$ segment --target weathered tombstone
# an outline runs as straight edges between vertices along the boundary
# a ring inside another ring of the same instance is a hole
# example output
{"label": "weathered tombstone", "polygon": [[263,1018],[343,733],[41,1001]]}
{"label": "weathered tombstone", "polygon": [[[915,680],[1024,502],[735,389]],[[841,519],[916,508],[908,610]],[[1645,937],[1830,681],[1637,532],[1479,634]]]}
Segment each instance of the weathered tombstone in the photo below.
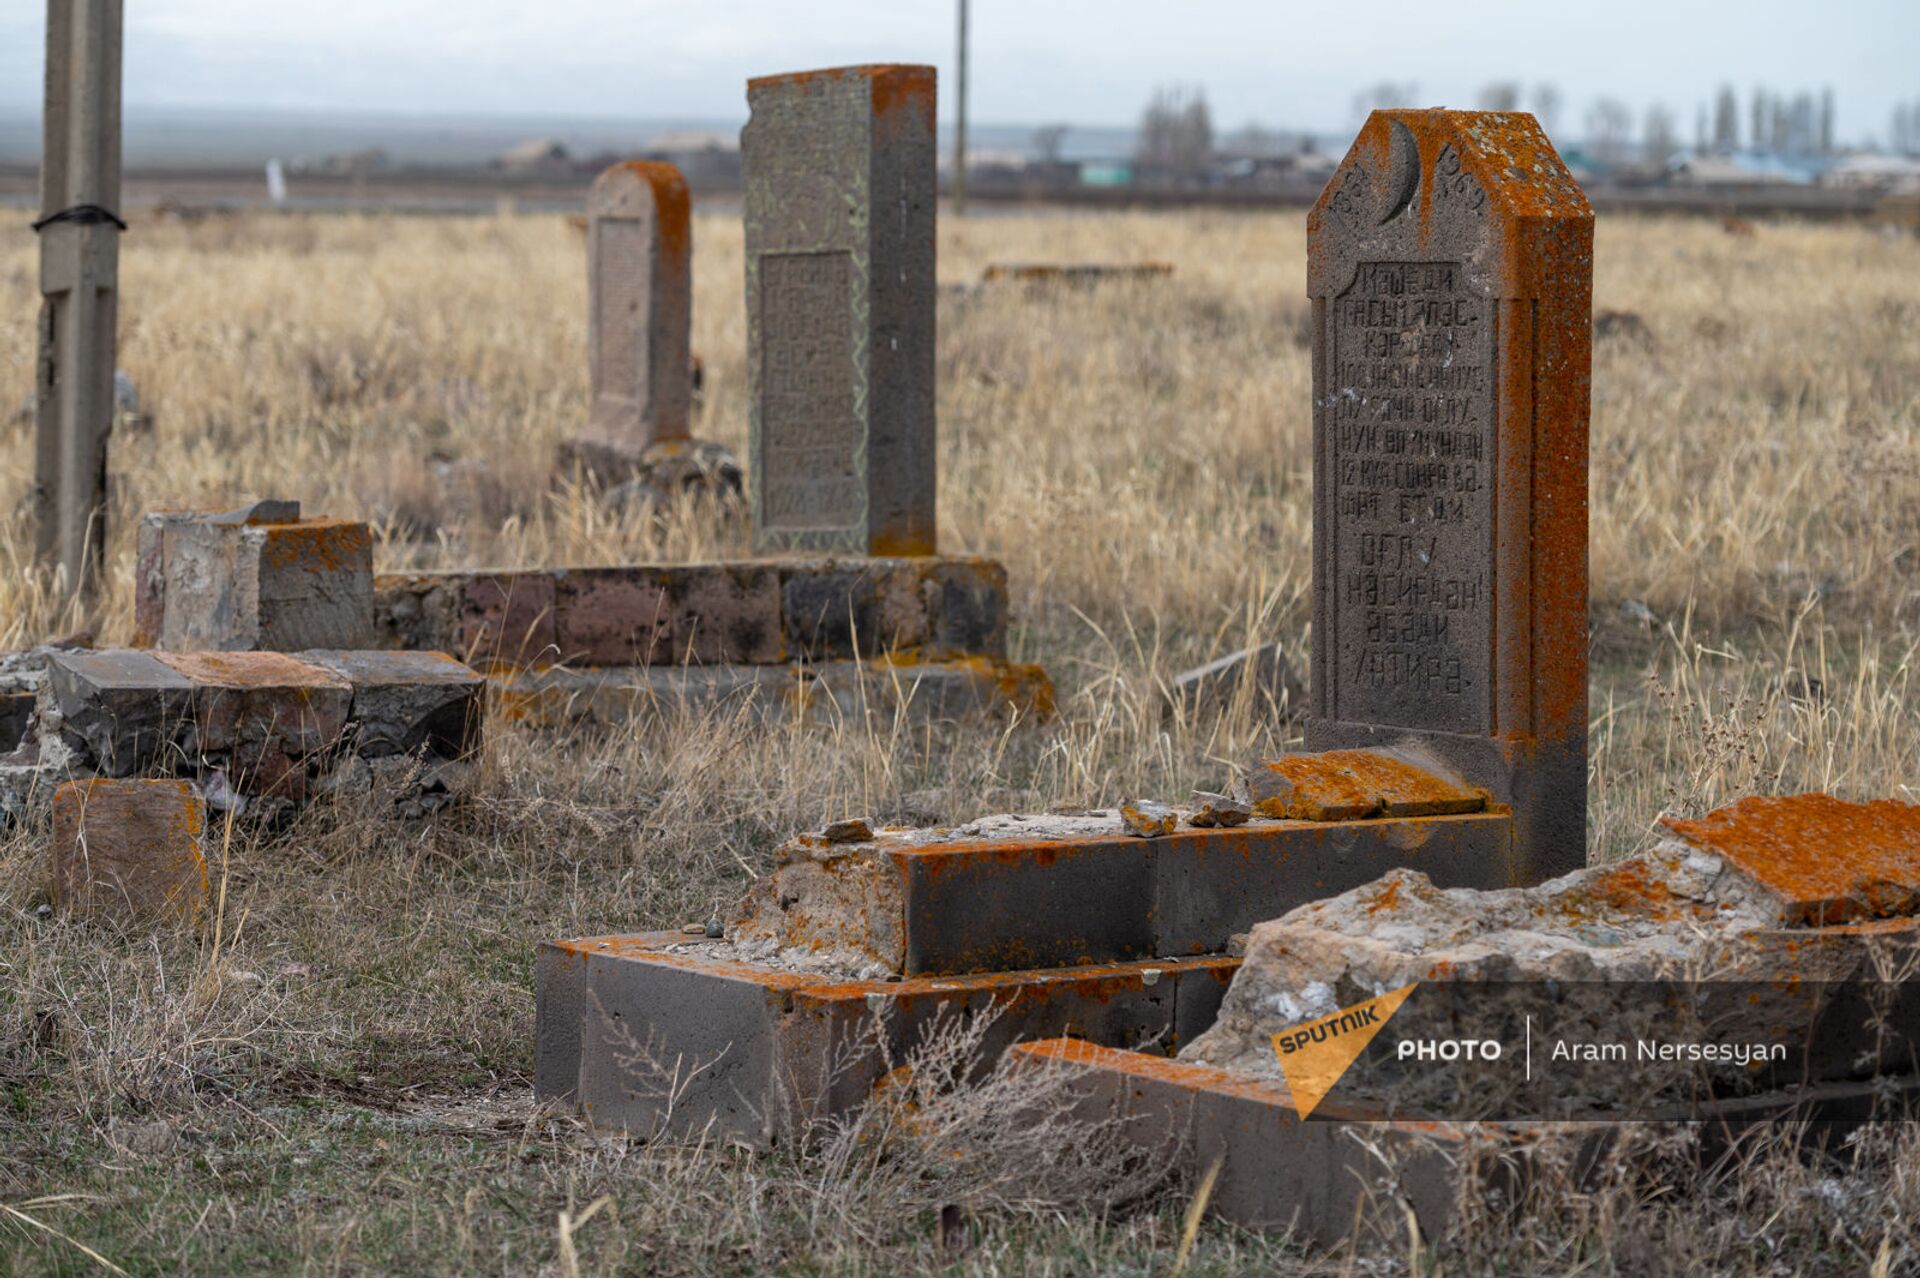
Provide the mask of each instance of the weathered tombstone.
{"label": "weathered tombstone", "polygon": [[679,169],[667,163],[638,161],[616,164],[599,175],[588,196],[589,343],[592,403],[588,423],[572,447],[582,465],[608,473],[638,464],[650,446],[661,441],[686,441],[690,435],[691,222],[688,189]]}
{"label": "weathered tombstone", "polygon": [[40,217],[32,225],[40,237],[41,310],[35,396],[36,454],[33,494],[37,554],[42,563],[63,571],[68,592],[91,591],[105,541],[107,450],[114,409],[119,217],[122,0],[48,0]]}
{"label": "weathered tombstone", "polygon": [[749,81],[750,120],[743,132],[754,549],[832,551],[885,555],[929,555],[935,550],[934,266],[935,166],[935,71],[929,66],[876,65],[768,77]]}
{"label": "weathered tombstone", "polygon": [[1309,749],[1392,744],[1413,737],[1514,809],[1514,875],[1530,882],[1584,863],[1586,762],[1587,468],[1593,215],[1589,205],[1532,116],[1521,113],[1394,110],[1374,112],[1309,216],[1309,293],[1313,301],[1315,494],[1313,711],[1305,733]]}

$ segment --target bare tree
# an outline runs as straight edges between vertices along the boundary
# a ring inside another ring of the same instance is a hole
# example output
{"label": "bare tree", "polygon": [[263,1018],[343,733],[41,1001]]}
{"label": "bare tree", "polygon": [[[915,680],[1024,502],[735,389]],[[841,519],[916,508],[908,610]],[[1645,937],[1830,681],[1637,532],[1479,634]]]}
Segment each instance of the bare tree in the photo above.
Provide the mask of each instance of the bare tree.
{"label": "bare tree", "polygon": [[1750,102],[1750,118],[1749,145],[1756,150],[1767,147],[1771,128],[1771,110],[1767,93],[1763,88],[1755,86]]}
{"label": "bare tree", "polygon": [[1485,111],[1510,112],[1519,109],[1521,97],[1521,85],[1516,81],[1493,81],[1482,86],[1477,96],[1477,108]]}
{"label": "bare tree", "polygon": [[1550,82],[1542,82],[1535,85],[1532,95],[1532,108],[1543,129],[1550,135],[1555,131],[1563,105],[1563,97],[1558,87]]}
{"label": "bare tree", "polygon": [[1135,159],[1140,167],[1179,183],[1191,182],[1204,178],[1213,157],[1213,129],[1204,91],[1197,87],[1163,87],[1156,89],[1142,116]]}
{"label": "bare tree", "polygon": [[1644,157],[1649,166],[1664,167],[1678,148],[1674,115],[1665,105],[1657,103],[1649,107],[1645,115],[1642,134]]}
{"label": "bare tree", "polygon": [[1712,141],[1716,150],[1730,152],[1738,148],[1738,117],[1739,111],[1736,93],[1731,84],[1723,84],[1717,95],[1714,108]]}
{"label": "bare tree", "polygon": [[1824,154],[1832,154],[1835,148],[1835,97],[1833,89],[1829,85],[1821,91],[1819,130],[1819,150]]}
{"label": "bare tree", "polygon": [[1589,110],[1586,119],[1588,139],[1597,159],[1608,166],[1622,162],[1632,131],[1632,113],[1626,104],[1615,98],[1604,97],[1595,101]]}
{"label": "bare tree", "polygon": [[1069,131],[1069,126],[1064,123],[1057,123],[1036,128],[1032,136],[1032,147],[1047,164],[1056,164],[1060,161],[1065,137]]}

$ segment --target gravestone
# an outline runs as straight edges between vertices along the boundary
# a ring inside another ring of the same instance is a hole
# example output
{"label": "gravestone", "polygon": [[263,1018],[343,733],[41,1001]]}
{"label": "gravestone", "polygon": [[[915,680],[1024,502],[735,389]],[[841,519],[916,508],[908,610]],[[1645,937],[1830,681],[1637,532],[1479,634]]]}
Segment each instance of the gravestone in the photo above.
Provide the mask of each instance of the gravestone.
{"label": "gravestone", "polygon": [[584,466],[607,473],[639,463],[650,446],[661,441],[688,441],[690,434],[691,223],[688,188],[678,169],[667,163],[637,161],[613,165],[598,176],[588,196],[589,341],[592,402],[588,424],[574,443],[574,453]]}
{"label": "gravestone", "polygon": [[1314,652],[1309,749],[1420,743],[1514,809],[1514,875],[1531,882],[1584,864],[1586,760],[1587,468],[1593,215],[1590,206],[1533,118],[1523,113],[1394,110],[1374,112],[1309,216],[1309,280],[1314,332]]}
{"label": "gravestone", "polygon": [[752,490],[755,550],[830,551],[880,555],[930,555],[935,549],[935,470],[934,365],[935,71],[929,67],[880,64],[769,77],[749,81],[750,120],[743,131]]}

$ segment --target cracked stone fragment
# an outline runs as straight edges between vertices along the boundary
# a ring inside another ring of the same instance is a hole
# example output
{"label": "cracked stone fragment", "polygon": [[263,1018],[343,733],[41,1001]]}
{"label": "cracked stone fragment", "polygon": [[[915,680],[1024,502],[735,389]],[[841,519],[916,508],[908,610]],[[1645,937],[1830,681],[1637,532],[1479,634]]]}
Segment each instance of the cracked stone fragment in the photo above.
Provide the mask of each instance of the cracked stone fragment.
{"label": "cracked stone fragment", "polygon": [[1226,795],[1202,791],[1193,791],[1193,798],[1196,808],[1188,817],[1190,825],[1202,828],[1222,828],[1238,826],[1247,822],[1253,813],[1249,801]]}
{"label": "cracked stone fragment", "polygon": [[1178,823],[1178,813],[1168,805],[1147,801],[1122,800],[1120,810],[1124,827],[1127,832],[1141,837],[1154,838],[1173,833]]}

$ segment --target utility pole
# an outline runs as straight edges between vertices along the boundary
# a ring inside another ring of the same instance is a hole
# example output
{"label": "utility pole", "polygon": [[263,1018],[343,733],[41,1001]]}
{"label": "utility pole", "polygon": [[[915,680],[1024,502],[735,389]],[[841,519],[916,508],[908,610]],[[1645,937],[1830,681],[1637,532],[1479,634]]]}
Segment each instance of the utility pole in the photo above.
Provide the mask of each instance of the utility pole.
{"label": "utility pole", "polygon": [[126,227],[118,213],[121,189],[121,84],[122,0],[48,0],[40,216],[33,226],[39,236],[41,305],[36,372],[36,458],[33,496],[38,560],[57,570],[67,594],[87,596],[94,588],[106,532],[106,469],[108,436],[112,425],[117,313],[118,233]]}
{"label": "utility pole", "polygon": [[957,0],[958,8],[957,33],[957,117],[954,148],[953,179],[953,205],[956,216],[966,212],[968,75],[969,11],[969,0]]}

